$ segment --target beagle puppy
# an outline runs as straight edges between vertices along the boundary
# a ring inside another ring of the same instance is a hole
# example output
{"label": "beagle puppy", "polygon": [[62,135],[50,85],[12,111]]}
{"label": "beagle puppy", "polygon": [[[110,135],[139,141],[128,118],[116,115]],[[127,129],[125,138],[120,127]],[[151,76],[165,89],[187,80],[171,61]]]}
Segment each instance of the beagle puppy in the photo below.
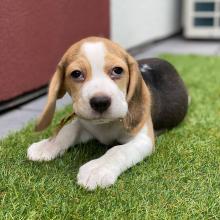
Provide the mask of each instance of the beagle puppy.
{"label": "beagle puppy", "polygon": [[70,123],[63,126],[57,135],[33,144],[28,148],[27,155],[30,160],[37,161],[49,161],[63,154],[69,147],[95,139],[106,145],[117,142],[119,144],[109,149],[102,157],[90,161],[80,167],[77,177],[78,184],[89,190],[93,190],[98,187],[106,187],[114,184],[121,173],[141,161],[147,156],[151,155],[154,149],[155,137],[155,133],[162,130],[170,129],[179,124],[183,119],[186,114],[188,106],[188,94],[183,82],[178,74],[172,65],[165,61],[157,58],[137,61],[122,48],[117,44],[105,38],[93,37],[89,37],[78,42],[71,46],[66,52],[58,64],[49,86],[48,99],[47,103],[36,125],[36,130],[40,131],[44,129],[51,123],[55,110],[56,100],[63,97],[66,92],[71,96],[73,104],[73,110],[77,117]]}

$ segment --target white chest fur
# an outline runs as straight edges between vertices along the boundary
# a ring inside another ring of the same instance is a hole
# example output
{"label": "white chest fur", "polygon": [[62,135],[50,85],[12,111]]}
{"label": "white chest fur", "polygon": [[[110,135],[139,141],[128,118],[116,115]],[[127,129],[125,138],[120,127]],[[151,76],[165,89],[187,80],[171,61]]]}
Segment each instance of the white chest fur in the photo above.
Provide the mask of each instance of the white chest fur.
{"label": "white chest fur", "polygon": [[123,128],[122,123],[118,121],[116,122],[111,122],[103,124],[98,124],[92,123],[89,121],[84,120],[80,120],[80,122],[85,129],[96,139],[100,142],[104,144],[110,144],[114,142],[114,141],[118,141],[119,143],[123,143],[127,141],[129,138],[129,136]]}

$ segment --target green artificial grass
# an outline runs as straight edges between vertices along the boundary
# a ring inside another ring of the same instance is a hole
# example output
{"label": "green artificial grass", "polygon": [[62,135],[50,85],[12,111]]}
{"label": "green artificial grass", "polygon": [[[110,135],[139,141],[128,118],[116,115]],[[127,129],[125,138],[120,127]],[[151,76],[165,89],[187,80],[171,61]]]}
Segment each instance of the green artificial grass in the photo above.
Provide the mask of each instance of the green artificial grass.
{"label": "green artificial grass", "polygon": [[[0,141],[0,219],[134,219],[220,219],[220,57],[205,57],[189,55],[184,56],[164,55],[162,57],[174,64],[181,74],[189,90],[192,100],[187,117],[181,125],[161,136],[157,140],[155,153],[121,175],[115,185],[106,189],[98,189],[92,192],[88,192],[76,184],[76,177],[79,167],[86,162],[103,154],[107,149],[96,141],[74,147],[62,157],[50,162],[32,162],[27,160],[26,155],[27,147],[32,143],[47,137],[52,133],[52,125],[45,133],[37,134],[33,133],[33,122],[19,132],[12,134],[5,139]],[[66,113],[71,111],[70,106],[64,110],[57,113],[53,125],[58,122]]]}

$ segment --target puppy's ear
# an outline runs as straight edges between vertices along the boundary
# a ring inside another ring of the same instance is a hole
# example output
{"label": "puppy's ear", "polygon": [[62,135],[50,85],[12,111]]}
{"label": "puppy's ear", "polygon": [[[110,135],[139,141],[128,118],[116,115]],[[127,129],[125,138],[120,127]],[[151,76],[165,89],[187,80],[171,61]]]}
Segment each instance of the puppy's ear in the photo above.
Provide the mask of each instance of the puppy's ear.
{"label": "puppy's ear", "polygon": [[127,62],[129,70],[129,82],[127,90],[127,100],[128,104],[131,100],[132,98],[133,100],[135,95],[136,97],[141,92],[141,88],[142,80],[140,71],[138,65],[137,61],[132,57],[128,54],[127,58]]}
{"label": "puppy's ear", "polygon": [[56,101],[58,98],[62,98],[66,92],[64,85],[64,68],[62,63],[61,63],[59,64],[58,64],[57,68],[52,78],[49,86],[48,97],[46,105],[42,113],[39,118],[35,127],[35,131],[39,131],[43,130],[48,127],[48,126],[51,122],[55,111],[56,105]]}
{"label": "puppy's ear", "polygon": [[129,70],[129,81],[127,91],[127,95],[128,111],[127,115],[124,120],[125,126],[128,130],[137,130],[140,125],[140,123],[144,120],[146,112],[146,108],[145,104],[146,100],[146,96],[144,90],[144,85],[142,77],[139,69],[138,64],[134,58],[129,55],[128,54],[127,61],[127,62]]}

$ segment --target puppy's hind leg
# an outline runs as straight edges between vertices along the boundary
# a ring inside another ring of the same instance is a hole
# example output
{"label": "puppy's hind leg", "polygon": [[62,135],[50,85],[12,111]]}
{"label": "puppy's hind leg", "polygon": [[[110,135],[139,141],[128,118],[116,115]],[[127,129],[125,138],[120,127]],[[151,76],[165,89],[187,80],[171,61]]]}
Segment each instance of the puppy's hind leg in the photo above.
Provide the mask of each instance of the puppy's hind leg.
{"label": "puppy's hind leg", "polygon": [[74,145],[80,142],[85,142],[91,139],[92,137],[91,135],[84,130],[78,120],[74,120],[73,122],[64,126],[55,137],[47,139],[42,140],[31,145],[29,147],[27,151],[27,156],[29,160],[38,161],[48,161],[53,159],[61,155],[72,145]]}

